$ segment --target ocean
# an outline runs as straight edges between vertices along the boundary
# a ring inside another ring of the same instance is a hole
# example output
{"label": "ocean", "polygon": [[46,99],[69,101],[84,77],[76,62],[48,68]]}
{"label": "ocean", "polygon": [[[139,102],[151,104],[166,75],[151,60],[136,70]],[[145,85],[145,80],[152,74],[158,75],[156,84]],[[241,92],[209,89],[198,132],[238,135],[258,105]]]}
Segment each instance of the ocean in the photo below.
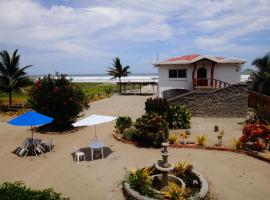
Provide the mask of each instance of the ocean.
{"label": "ocean", "polygon": [[[107,75],[108,74],[67,74],[67,77],[72,79],[71,80],[74,82],[96,82],[109,83],[113,83],[118,82],[118,79],[112,79],[112,77]],[[158,77],[157,73],[133,73],[126,77],[122,77],[121,80],[123,82],[158,82]],[[30,76],[36,80],[40,77],[42,77],[45,75],[32,75],[34,76]]]}

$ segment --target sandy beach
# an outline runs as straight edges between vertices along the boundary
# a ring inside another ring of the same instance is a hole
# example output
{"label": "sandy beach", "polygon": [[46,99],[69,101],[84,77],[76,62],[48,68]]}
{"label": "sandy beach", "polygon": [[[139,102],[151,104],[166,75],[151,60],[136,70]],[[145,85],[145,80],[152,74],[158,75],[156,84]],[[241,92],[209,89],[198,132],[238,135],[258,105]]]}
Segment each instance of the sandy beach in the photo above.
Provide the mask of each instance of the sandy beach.
{"label": "sandy beach", "polygon": [[[36,189],[41,189],[52,187],[55,191],[60,192],[65,196],[75,200],[79,199],[84,200],[94,199],[99,200],[108,199],[119,200],[123,199],[121,188],[121,182],[125,173],[125,168],[137,167],[156,162],[160,157],[160,149],[153,149],[139,148],[132,145],[124,144],[115,140],[112,136],[114,122],[103,124],[97,126],[97,132],[98,138],[106,144],[105,159],[90,161],[89,156],[85,161],[78,163],[74,162],[72,157],[73,147],[77,146],[84,149],[88,146],[90,139],[94,137],[94,127],[85,127],[73,133],[59,134],[45,134],[35,133],[34,136],[41,139],[46,142],[49,138],[53,138],[55,146],[54,151],[50,153],[46,153],[45,156],[20,158],[11,152],[22,143],[23,139],[30,136],[30,132],[29,128],[21,127],[13,127],[3,122],[9,119],[1,117],[0,130],[0,182],[22,180],[29,186]],[[216,198],[222,200],[233,199],[242,200],[251,200],[256,199],[265,200],[269,199],[270,193],[269,187],[270,183],[270,177],[269,164],[250,157],[229,152],[209,151],[205,150],[183,149],[178,149],[170,148],[171,155],[169,160],[172,162],[189,160],[193,164],[195,168],[205,176],[209,182],[211,190]],[[113,97],[92,103],[90,108],[85,112],[85,116],[92,114],[99,114],[119,116],[128,115],[134,120],[144,113],[144,101],[151,96],[134,96],[114,95]],[[216,143],[216,133],[213,133],[213,126],[218,125],[225,130],[224,144],[229,146],[230,142],[233,137],[238,138],[241,133],[241,125],[237,124],[244,119],[207,118],[192,118],[192,135],[197,133],[203,133],[209,135],[209,143],[212,144]]]}

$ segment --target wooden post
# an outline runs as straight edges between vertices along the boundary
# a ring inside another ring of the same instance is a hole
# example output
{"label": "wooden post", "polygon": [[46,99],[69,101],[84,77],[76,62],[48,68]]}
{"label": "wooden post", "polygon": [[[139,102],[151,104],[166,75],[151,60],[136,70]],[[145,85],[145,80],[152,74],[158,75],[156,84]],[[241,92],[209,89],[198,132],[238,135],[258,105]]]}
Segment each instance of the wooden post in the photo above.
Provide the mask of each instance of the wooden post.
{"label": "wooden post", "polygon": [[141,93],[141,82],[140,84],[140,95]]}

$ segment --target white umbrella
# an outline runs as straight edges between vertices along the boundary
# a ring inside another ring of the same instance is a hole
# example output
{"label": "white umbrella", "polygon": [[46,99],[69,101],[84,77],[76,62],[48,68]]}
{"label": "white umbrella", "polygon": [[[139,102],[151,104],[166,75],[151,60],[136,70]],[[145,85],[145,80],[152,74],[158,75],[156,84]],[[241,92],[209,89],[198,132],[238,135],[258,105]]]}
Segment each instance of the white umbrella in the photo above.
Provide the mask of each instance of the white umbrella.
{"label": "white umbrella", "polygon": [[97,115],[93,114],[94,115],[91,115],[79,121],[76,121],[78,122],[71,124],[75,127],[84,126],[90,126],[94,125],[95,127],[95,137],[97,137],[96,134],[96,125],[99,124],[100,124],[112,121],[116,119],[116,117],[110,116],[101,115]]}

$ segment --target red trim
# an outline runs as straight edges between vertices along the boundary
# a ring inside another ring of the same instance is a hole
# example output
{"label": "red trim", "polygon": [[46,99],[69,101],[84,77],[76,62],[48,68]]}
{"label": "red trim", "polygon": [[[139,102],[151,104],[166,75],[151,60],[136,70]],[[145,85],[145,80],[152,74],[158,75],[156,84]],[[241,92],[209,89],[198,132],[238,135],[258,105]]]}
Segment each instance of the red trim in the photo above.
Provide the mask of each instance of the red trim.
{"label": "red trim", "polygon": [[195,79],[196,63],[194,63],[194,66],[192,74],[193,88],[194,88],[196,84]]}
{"label": "red trim", "polygon": [[214,71],[215,65],[215,63],[212,63],[211,68],[211,87],[213,87]]}

